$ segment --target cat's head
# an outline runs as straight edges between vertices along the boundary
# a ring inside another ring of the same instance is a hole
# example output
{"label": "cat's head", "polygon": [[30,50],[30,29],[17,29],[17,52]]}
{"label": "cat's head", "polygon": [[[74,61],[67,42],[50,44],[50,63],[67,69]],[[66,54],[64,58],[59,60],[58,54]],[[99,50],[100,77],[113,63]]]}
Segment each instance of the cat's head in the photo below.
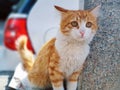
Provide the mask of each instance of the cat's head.
{"label": "cat's head", "polygon": [[62,34],[66,36],[70,36],[74,39],[78,41],[86,41],[90,42],[95,34],[98,28],[97,22],[97,18],[99,14],[100,5],[90,10],[68,10],[58,6],[55,6],[56,9],[61,13],[61,17],[60,30]]}

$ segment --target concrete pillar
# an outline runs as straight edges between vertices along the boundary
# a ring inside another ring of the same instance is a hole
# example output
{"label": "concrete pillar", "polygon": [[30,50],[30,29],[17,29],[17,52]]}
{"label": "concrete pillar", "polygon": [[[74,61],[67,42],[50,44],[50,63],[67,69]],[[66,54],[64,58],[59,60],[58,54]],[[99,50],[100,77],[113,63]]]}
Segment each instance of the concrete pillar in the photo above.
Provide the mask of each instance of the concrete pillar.
{"label": "concrete pillar", "polygon": [[91,46],[91,51],[85,63],[85,66],[80,79],[79,78],[78,90],[120,90],[120,0],[85,0],[85,9],[88,9],[100,4],[101,4],[101,14],[98,22],[99,24],[99,29],[95,37],[90,46]]}

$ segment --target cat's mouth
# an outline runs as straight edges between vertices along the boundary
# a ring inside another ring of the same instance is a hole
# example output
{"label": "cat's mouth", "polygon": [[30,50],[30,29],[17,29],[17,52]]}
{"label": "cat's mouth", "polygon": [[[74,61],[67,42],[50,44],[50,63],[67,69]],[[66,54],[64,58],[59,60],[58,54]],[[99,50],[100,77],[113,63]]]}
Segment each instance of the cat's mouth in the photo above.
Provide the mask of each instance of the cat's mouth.
{"label": "cat's mouth", "polygon": [[72,37],[78,41],[84,41],[85,39],[85,34],[81,33],[83,34],[79,33],[79,36],[78,34],[74,37]]}

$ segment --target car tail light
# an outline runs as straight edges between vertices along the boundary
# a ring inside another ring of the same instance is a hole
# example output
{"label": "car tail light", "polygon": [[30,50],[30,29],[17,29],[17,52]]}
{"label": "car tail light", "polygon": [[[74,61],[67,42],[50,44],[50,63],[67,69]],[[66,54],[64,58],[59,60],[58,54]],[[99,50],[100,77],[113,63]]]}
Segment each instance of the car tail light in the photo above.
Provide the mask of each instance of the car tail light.
{"label": "car tail light", "polygon": [[26,24],[26,18],[11,18],[9,19],[8,19],[5,26],[4,39],[4,43],[6,47],[12,50],[16,50],[15,43],[16,39],[20,36],[22,35],[26,35],[28,37],[28,41],[27,45],[28,49],[32,51],[34,54],[35,52],[33,48],[28,34]]}

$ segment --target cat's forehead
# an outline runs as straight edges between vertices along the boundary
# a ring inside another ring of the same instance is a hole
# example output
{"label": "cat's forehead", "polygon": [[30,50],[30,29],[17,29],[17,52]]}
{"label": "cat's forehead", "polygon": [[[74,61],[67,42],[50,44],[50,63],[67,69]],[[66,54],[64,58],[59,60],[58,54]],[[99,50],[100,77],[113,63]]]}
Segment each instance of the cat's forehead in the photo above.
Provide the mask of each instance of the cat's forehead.
{"label": "cat's forehead", "polygon": [[72,10],[66,13],[66,18],[75,19],[81,19],[79,20],[84,19],[90,18],[94,19],[92,18],[96,19],[95,18],[89,11],[85,10]]}

